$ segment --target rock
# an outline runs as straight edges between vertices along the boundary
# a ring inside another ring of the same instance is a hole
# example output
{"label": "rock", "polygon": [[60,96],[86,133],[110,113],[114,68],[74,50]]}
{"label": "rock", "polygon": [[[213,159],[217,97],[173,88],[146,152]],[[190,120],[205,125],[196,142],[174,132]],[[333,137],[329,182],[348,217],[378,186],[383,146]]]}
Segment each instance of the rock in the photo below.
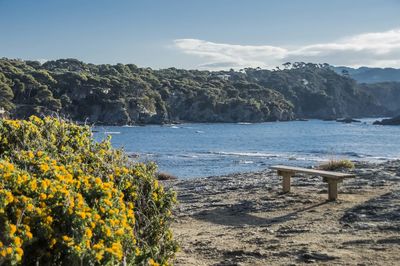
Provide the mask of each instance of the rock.
{"label": "rock", "polygon": [[375,125],[400,125],[400,115],[389,119],[384,119],[380,121],[378,121],[378,120],[373,123]]}
{"label": "rock", "polygon": [[360,120],[356,120],[351,118],[345,118],[343,119],[337,119],[336,122],[349,123],[358,123],[362,122]]}
{"label": "rock", "polygon": [[308,253],[301,254],[300,258],[304,261],[306,262],[321,261],[328,261],[337,259],[338,257],[328,255],[323,253],[315,252],[306,252]]}

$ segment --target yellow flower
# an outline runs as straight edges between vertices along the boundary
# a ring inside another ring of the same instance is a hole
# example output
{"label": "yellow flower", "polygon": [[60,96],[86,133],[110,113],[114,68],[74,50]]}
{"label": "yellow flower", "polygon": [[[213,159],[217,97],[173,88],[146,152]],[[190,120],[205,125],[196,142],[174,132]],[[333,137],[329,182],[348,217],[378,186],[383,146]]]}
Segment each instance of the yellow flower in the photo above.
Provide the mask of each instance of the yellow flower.
{"label": "yellow flower", "polygon": [[137,246],[135,249],[135,256],[139,256],[140,254],[141,253],[139,248]]}
{"label": "yellow flower", "polygon": [[126,167],[122,167],[121,170],[123,174],[128,174],[129,172],[129,171]]}
{"label": "yellow flower", "polygon": [[124,234],[124,230],[121,228],[122,229],[118,229],[116,232],[116,235],[120,236]]}
{"label": "yellow flower", "polygon": [[152,197],[154,201],[158,201],[158,194],[155,192],[153,192],[152,195]]}
{"label": "yellow flower", "polygon": [[49,165],[47,164],[41,164],[40,166],[40,170],[43,172],[47,172],[49,169]]}
{"label": "yellow flower", "polygon": [[66,242],[69,242],[73,239],[71,238],[66,235],[65,235],[61,237],[63,238],[62,239]]}
{"label": "yellow flower", "polygon": [[7,254],[12,254],[13,250],[11,247],[8,247],[6,250]]}
{"label": "yellow flower", "polygon": [[18,247],[15,249],[15,250],[18,255],[19,255],[19,259],[17,260],[20,260],[22,258],[23,254],[24,253],[22,248]]}
{"label": "yellow flower", "polygon": [[98,261],[101,261],[103,257],[102,253],[99,252],[98,254],[97,252],[95,256]]}
{"label": "yellow flower", "polygon": [[32,151],[29,151],[28,154],[28,158],[32,160],[34,157],[34,155]]}
{"label": "yellow flower", "polygon": [[22,242],[20,237],[15,237],[14,240],[15,245],[18,246],[18,247],[22,245]]}
{"label": "yellow flower", "polygon": [[53,222],[53,218],[51,216],[47,216],[46,218],[46,222],[49,224],[51,224]]}
{"label": "yellow flower", "polygon": [[13,233],[15,233],[17,229],[16,225],[12,224],[9,225],[10,229],[10,234],[11,236],[15,234]]}
{"label": "yellow flower", "polygon": [[111,230],[108,228],[106,228],[106,232],[105,232],[107,237],[110,237],[111,235]]}
{"label": "yellow flower", "polygon": [[39,196],[39,197],[41,200],[45,200],[47,197],[47,195],[43,193],[42,192]]}
{"label": "yellow flower", "polygon": [[5,193],[6,197],[6,202],[11,203],[14,201],[14,198],[11,192],[8,191]]}
{"label": "yellow flower", "polygon": [[28,239],[32,239],[33,236],[31,232],[26,232],[26,235]]}
{"label": "yellow flower", "polygon": [[37,184],[36,179],[35,179],[31,181],[29,185],[30,189],[34,191],[35,190],[37,189]]}
{"label": "yellow flower", "polygon": [[151,266],[159,266],[159,263],[155,262],[154,259],[150,258],[152,259],[149,259],[148,264]]}
{"label": "yellow flower", "polygon": [[89,238],[91,238],[93,234],[91,230],[90,229],[86,229],[85,232],[85,236]]}
{"label": "yellow flower", "polygon": [[[50,241],[50,248],[51,248],[56,244],[57,240],[54,238],[53,237]],[[63,240],[66,241],[68,240],[64,240],[65,235],[64,237],[63,235]]]}

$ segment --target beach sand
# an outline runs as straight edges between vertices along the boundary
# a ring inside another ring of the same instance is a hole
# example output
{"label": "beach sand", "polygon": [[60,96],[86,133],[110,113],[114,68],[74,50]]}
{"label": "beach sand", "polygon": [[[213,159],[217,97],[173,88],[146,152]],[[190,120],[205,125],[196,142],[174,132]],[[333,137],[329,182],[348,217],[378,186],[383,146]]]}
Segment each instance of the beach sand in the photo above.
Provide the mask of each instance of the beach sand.
{"label": "beach sand", "polygon": [[172,225],[176,239],[180,242],[181,250],[177,255],[174,265],[299,265],[313,263],[320,265],[400,265],[400,161],[392,161],[380,164],[358,163],[353,171],[358,178],[344,181],[339,187],[339,200],[335,202],[327,202],[327,187],[320,177],[298,175],[292,179],[292,191],[287,194],[281,194],[281,178],[273,171],[267,170],[255,173],[234,174],[225,176],[172,181],[165,182],[165,187],[173,187],[178,193],[179,204],[175,210],[176,222]]}

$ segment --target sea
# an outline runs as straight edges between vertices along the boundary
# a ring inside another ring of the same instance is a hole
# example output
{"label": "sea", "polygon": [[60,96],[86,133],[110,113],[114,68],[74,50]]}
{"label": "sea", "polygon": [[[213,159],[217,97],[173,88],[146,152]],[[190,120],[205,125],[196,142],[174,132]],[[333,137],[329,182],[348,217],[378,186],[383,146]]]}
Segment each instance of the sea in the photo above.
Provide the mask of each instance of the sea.
{"label": "sea", "polygon": [[375,119],[360,119],[361,123],[352,123],[348,124],[331,121],[313,120],[303,121],[253,123],[192,123],[161,125],[131,126],[99,126],[93,128],[95,140],[100,141],[110,135],[113,147],[124,149],[133,160],[143,162],[156,162],[160,172],[165,172],[183,179],[188,178],[222,175],[241,172],[259,171],[267,168],[272,165],[281,164],[296,166],[315,166],[330,160],[346,159],[360,161],[381,162],[394,159],[400,159],[400,126],[388,126],[372,125]]}

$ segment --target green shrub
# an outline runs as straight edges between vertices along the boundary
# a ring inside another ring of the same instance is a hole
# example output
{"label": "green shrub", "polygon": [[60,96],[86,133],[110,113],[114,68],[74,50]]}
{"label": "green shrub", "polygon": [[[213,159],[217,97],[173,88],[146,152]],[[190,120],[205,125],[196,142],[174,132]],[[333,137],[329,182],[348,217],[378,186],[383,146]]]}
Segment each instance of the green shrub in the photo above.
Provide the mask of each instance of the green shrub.
{"label": "green shrub", "polygon": [[353,169],[355,166],[353,162],[349,160],[330,160],[329,162],[319,165],[318,169],[325,170],[331,171],[345,169]]}
{"label": "green shrub", "polygon": [[125,263],[129,265],[147,264],[152,265],[168,265],[177,249],[177,245],[169,228],[171,221],[171,209],[176,199],[175,192],[165,191],[155,178],[156,168],[155,164],[132,164],[122,151],[111,148],[109,140],[98,143],[92,140],[90,128],[81,126],[51,118],[40,119],[32,116],[28,121],[16,120],[0,120],[0,265],[37,265],[120,265]]}

